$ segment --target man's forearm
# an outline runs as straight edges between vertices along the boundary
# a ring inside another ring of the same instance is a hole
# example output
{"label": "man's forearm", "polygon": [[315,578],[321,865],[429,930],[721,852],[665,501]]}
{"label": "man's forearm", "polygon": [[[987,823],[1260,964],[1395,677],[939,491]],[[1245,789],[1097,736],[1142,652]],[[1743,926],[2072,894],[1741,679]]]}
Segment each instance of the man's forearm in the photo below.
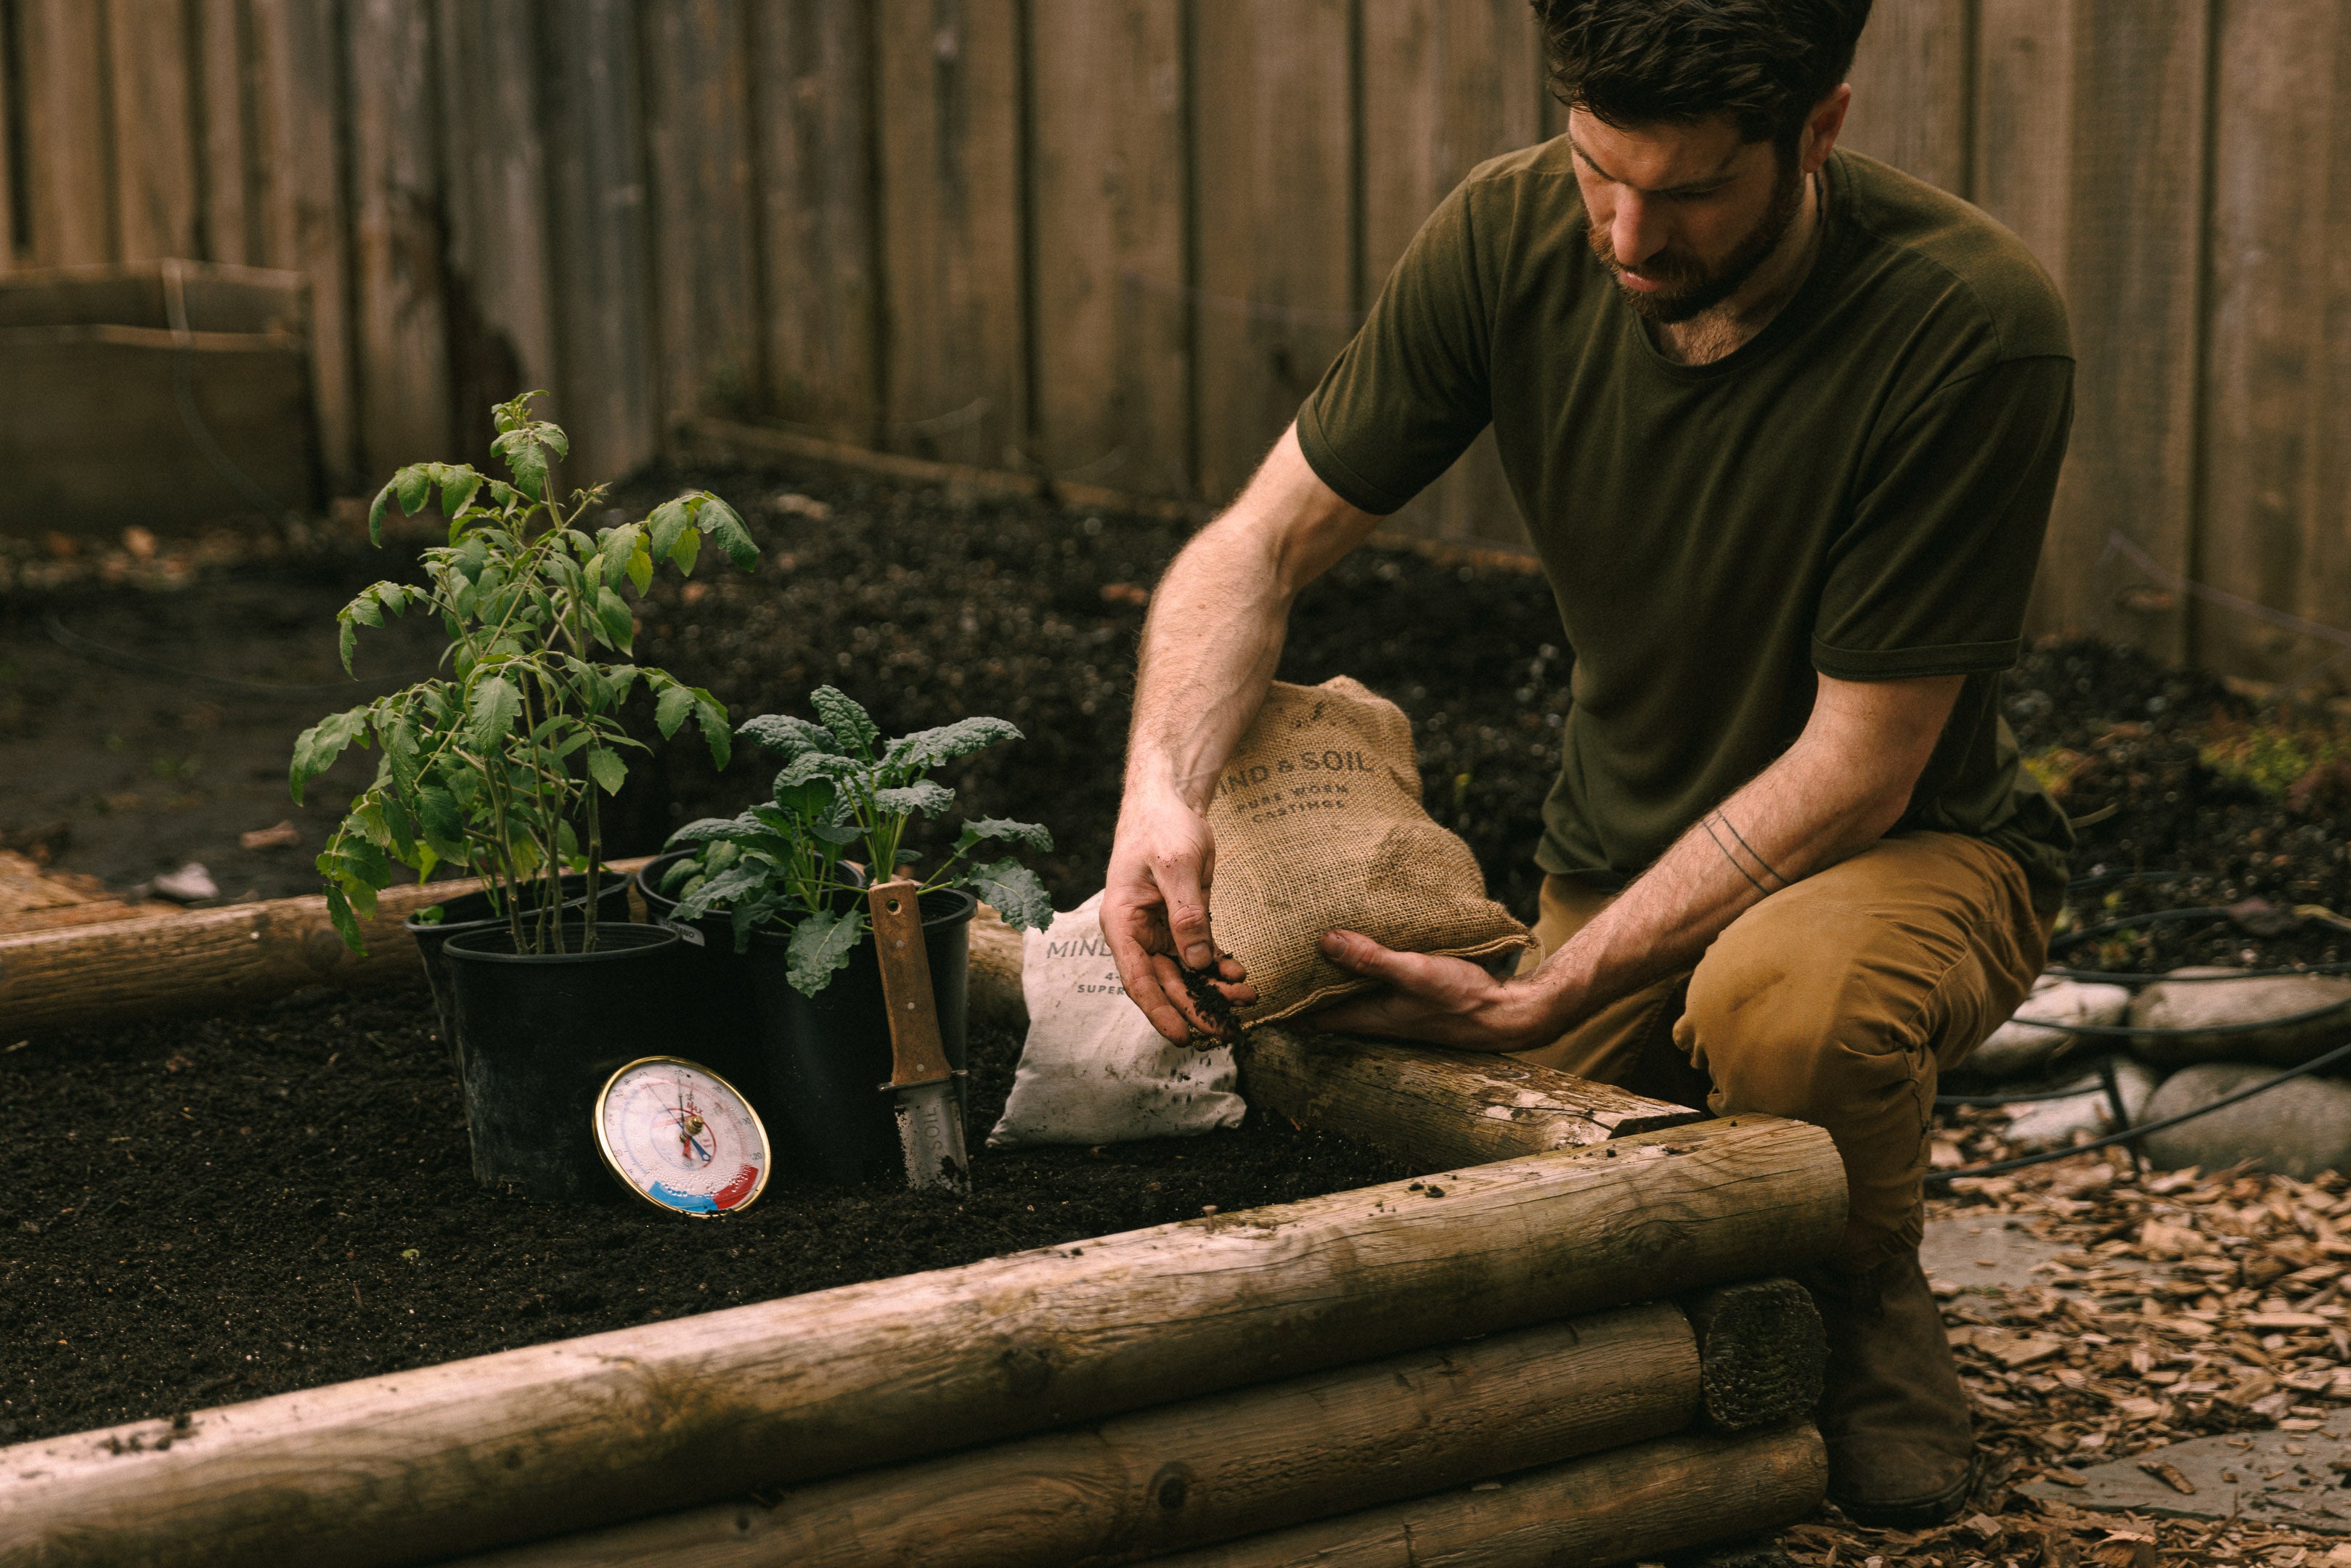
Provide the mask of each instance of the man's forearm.
{"label": "man's forearm", "polygon": [[1219,769],[1259,707],[1280,659],[1291,605],[1299,591],[1363,538],[1376,519],[1343,504],[1311,475],[1292,432],[1284,434],[1241,498],[1177,555],[1154,595],[1140,650],[1126,779],[1127,790],[1173,790],[1195,810],[1205,810]]}
{"label": "man's forearm", "polygon": [[1806,733],[1788,752],[1681,836],[1658,862],[1545,964],[1535,981],[1552,989],[1561,1029],[1661,977],[1689,969],[1710,943],[1742,913],[1771,894],[1856,852],[1884,835],[1904,813],[1918,772],[1957,692],[1957,678],[1923,683],[1940,699],[1928,713],[1913,716],[1907,741],[1866,750],[1858,737],[1878,731],[1837,717]]}

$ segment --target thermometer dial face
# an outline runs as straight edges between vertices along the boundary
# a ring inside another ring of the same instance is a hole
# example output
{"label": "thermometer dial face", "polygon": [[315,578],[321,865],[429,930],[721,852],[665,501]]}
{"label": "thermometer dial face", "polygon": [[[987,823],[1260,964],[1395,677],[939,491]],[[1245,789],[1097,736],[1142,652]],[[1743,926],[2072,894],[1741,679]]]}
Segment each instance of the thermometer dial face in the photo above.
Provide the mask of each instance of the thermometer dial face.
{"label": "thermometer dial face", "polygon": [[624,1186],[663,1209],[703,1218],[745,1208],[763,1192],[771,1161],[767,1134],[754,1109],[731,1084],[708,1069],[674,1057],[648,1057],[626,1064],[609,1080],[594,1103],[595,1134],[606,1163]]}

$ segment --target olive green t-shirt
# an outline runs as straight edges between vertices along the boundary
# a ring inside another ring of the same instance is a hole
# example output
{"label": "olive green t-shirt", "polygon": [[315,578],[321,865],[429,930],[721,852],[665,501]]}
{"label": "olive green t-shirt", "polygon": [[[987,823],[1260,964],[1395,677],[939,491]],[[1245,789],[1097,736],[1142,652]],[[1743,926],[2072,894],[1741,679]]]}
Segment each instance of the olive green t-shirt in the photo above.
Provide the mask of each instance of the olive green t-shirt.
{"label": "olive green t-shirt", "polygon": [[1488,423],[1553,590],[1573,660],[1560,778],[1545,803],[1540,865],[1603,886],[1619,886],[1788,747],[1808,719],[1819,674],[1851,681],[1963,674],[1963,690],[1899,827],[1977,834],[2015,855],[2044,909],[2062,893],[2072,841],[2064,818],[2019,766],[2014,738],[1997,711],[1998,673],[2011,665],[2070,424],[2074,365],[2065,313],[2054,287],[2021,242],[1978,209],[1874,161],[1840,152],[1826,165],[1827,223],[1813,267],[1796,294],[1754,339],[1717,362],[1686,367],[1664,357],[1590,246],[1566,139],[1483,164],[1432,214],[1387,281],[1366,322],[1301,410],[1297,432],[1309,464],[1339,496],[1367,512],[1393,513],[1443,473]]}

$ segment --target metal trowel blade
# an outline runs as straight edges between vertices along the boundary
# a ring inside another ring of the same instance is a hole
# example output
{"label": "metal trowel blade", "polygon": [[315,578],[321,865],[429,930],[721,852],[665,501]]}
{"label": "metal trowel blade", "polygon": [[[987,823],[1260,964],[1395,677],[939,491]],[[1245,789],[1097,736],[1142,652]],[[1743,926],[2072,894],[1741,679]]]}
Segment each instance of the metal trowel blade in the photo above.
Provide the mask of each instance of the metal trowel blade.
{"label": "metal trowel blade", "polygon": [[969,1190],[967,1150],[959,1104],[952,1080],[897,1090],[896,1116],[910,1187],[915,1189],[942,1188],[961,1192]]}

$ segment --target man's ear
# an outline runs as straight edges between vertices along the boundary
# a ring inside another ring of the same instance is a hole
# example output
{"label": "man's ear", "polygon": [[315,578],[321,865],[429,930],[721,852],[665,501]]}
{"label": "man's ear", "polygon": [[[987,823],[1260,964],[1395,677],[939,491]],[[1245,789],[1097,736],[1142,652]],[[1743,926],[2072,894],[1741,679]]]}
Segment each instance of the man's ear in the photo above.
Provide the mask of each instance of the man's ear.
{"label": "man's ear", "polygon": [[1840,84],[1816,104],[1805,122],[1800,152],[1801,171],[1808,175],[1823,166],[1839,138],[1854,95],[1849,84]]}

